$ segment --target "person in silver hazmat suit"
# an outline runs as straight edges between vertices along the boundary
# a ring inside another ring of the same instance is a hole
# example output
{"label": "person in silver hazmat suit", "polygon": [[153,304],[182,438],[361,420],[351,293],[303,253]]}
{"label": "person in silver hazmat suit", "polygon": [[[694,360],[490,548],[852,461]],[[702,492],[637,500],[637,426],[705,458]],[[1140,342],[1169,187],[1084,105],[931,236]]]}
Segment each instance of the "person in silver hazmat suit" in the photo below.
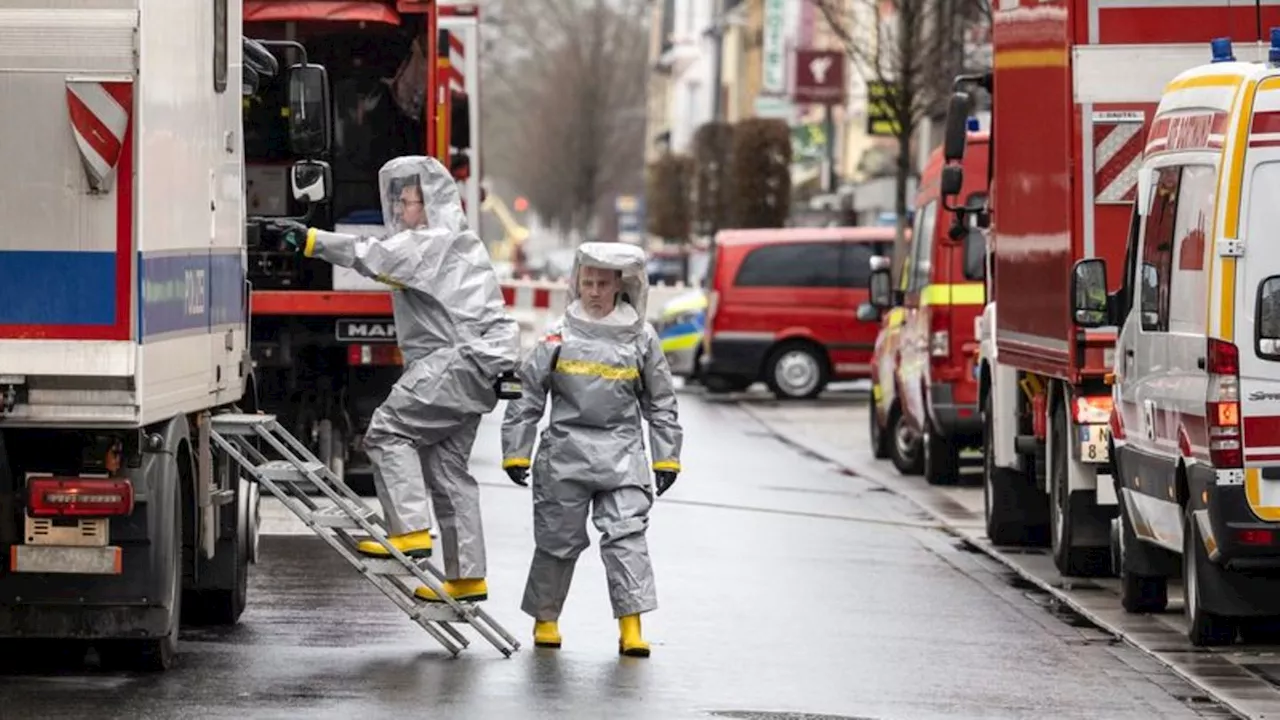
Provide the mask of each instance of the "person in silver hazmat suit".
{"label": "person in silver hazmat suit", "polygon": [[[569,303],[562,319],[527,355],[518,372],[524,395],[508,404],[502,430],[503,467],[516,484],[527,485],[526,475],[532,470],[535,548],[521,609],[533,617],[535,646],[560,647],[558,622],[579,554],[589,546],[586,524],[589,514],[601,534],[600,545],[614,615],[619,621],[621,654],[648,657],[649,647],[642,637],[639,616],[657,608],[655,583],[645,536],[653,495],[643,437],[642,419],[647,421],[658,496],[665,492],[677,478],[683,439],[671,374],[654,328],[645,319],[648,286],[644,251],[628,244],[588,242],[578,248],[570,280]],[[551,404],[549,425],[542,434],[536,457],[529,459],[548,398]]]}
{"label": "person in silver hazmat suit", "polygon": [[[431,513],[427,493],[430,488],[444,548],[445,591],[458,600],[487,600],[486,559],[477,483],[467,466],[481,416],[496,408],[498,379],[515,371],[520,354],[519,325],[505,310],[501,289],[484,244],[467,225],[457,184],[445,167],[434,158],[410,156],[390,160],[378,172],[387,237],[377,240],[307,228],[302,254],[355,270],[392,287],[395,329],[406,369],[382,405],[375,411],[363,441],[374,468],[375,485],[388,525],[389,543],[408,556],[423,557],[432,554]],[[371,539],[358,544],[362,554],[378,557],[390,556],[381,544]],[[419,598],[441,601],[429,587],[417,588]]]}

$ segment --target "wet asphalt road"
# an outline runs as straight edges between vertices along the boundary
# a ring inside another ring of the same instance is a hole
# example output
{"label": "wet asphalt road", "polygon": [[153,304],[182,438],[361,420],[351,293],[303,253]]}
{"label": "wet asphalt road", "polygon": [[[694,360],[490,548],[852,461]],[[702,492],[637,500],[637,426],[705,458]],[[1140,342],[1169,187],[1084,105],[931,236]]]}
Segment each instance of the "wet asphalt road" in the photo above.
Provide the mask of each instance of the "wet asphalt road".
{"label": "wet asphalt road", "polygon": [[[1229,716],[1149,658],[1053,608],[1046,597],[1015,582],[1001,566],[958,545],[908,502],[777,439],[734,404],[684,395],[680,404],[686,431],[685,474],[654,509],[649,535],[661,607],[644,621],[654,655],[648,659],[618,658],[601,565],[594,547],[581,557],[562,625],[563,650],[535,650],[529,642],[532,622],[517,609],[533,541],[528,491],[510,484],[499,469],[498,415],[488,417],[477,442],[472,466],[483,487],[490,566],[490,612],[518,637],[524,647],[508,660],[466,628],[473,644],[454,660],[320,541],[276,507],[264,507],[263,557],[252,575],[251,605],[236,628],[184,631],[180,667],[160,677],[100,672],[90,664],[0,676],[0,720],[27,718],[691,718],[803,718],[800,712],[850,718],[1177,718]],[[850,443],[864,442],[851,428]]]}

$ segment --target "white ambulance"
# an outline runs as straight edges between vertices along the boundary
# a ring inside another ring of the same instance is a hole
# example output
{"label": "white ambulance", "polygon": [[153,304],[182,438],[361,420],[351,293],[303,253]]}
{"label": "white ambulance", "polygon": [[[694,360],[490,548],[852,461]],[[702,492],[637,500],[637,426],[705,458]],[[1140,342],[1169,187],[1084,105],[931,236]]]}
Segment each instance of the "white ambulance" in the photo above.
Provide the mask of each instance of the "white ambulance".
{"label": "white ambulance", "polygon": [[1104,260],[1091,258],[1076,263],[1072,283],[1074,318],[1079,327],[1121,326],[1112,381],[1114,408],[1112,419],[1114,476],[1121,509],[1115,533],[1123,606],[1130,612],[1161,611],[1167,604],[1168,578],[1182,576],[1189,639],[1196,645],[1230,644],[1241,634],[1247,642],[1264,617],[1280,615],[1280,237],[1280,33],[1275,29],[1266,62],[1238,62],[1227,38],[1212,41],[1212,62],[1180,74],[1167,85],[1155,114],[1139,174],[1138,199],[1130,231],[1123,288],[1106,298]]}

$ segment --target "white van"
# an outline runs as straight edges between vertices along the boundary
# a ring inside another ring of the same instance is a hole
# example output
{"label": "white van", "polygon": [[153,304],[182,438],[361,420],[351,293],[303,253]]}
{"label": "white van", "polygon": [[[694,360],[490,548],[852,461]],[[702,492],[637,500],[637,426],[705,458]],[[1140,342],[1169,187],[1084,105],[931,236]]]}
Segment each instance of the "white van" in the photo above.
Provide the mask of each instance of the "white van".
{"label": "white van", "polygon": [[1236,62],[1228,39],[1214,40],[1211,63],[1182,73],[1167,85],[1154,117],[1143,157],[1122,289],[1107,298],[1104,260],[1086,259],[1075,265],[1072,282],[1075,323],[1083,327],[1121,325],[1112,382],[1113,475],[1122,510],[1114,532],[1124,608],[1131,612],[1161,611],[1167,604],[1167,579],[1182,574],[1189,638],[1194,645],[1230,644],[1240,631],[1247,641],[1263,617],[1280,615],[1280,66],[1280,38],[1274,37],[1270,63]]}

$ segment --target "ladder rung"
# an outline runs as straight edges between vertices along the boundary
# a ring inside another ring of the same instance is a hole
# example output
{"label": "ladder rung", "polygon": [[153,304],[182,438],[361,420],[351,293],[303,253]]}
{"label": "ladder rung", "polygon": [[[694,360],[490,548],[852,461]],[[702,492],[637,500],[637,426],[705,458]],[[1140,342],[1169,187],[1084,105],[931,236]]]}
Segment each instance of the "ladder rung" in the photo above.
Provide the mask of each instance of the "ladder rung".
{"label": "ladder rung", "polygon": [[220,506],[230,504],[236,500],[236,492],[233,490],[213,490],[210,496],[210,504],[214,506]]}
{"label": "ladder rung", "polygon": [[[309,478],[291,462],[284,460],[273,460],[257,467],[257,472],[265,478],[274,482],[286,481],[299,482],[310,482]],[[325,466],[318,462],[309,462],[304,464],[307,470],[313,473],[319,473]]]}
{"label": "ladder rung", "polygon": [[[351,511],[339,506],[331,505],[310,513],[310,517],[318,526],[341,529],[357,529],[362,526],[355,520]],[[367,521],[376,515],[376,511],[363,507],[354,512]]]}
{"label": "ladder rung", "polygon": [[274,415],[262,414],[250,414],[226,413],[211,416],[211,427],[214,431],[229,435],[256,435],[254,428],[267,425],[277,420]]}
{"label": "ladder rung", "polygon": [[416,608],[413,614],[415,619],[442,622],[459,622],[464,623],[468,621],[445,603],[434,603],[419,600],[415,602]]}
{"label": "ladder rung", "polygon": [[[380,559],[382,558],[364,559],[365,566],[370,575],[381,575],[399,577],[412,577],[411,570],[394,558]],[[425,573],[431,572],[420,564],[418,566]]]}

